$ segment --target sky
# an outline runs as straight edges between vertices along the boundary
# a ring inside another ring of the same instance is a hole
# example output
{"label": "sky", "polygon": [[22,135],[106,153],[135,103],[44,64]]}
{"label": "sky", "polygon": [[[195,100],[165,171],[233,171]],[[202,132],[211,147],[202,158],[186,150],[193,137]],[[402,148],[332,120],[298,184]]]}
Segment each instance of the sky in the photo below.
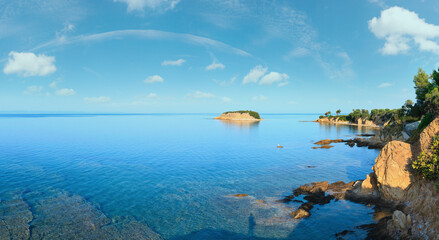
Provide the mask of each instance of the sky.
{"label": "sky", "polygon": [[0,112],[164,113],[217,113],[232,110],[253,110],[263,113],[322,113],[339,109],[345,114],[356,108],[398,108],[408,99],[414,100],[413,77],[421,66],[428,74],[439,67],[439,1],[435,0],[355,0],[321,1],[185,0],[100,0],[96,1],[62,0],[0,0]]}

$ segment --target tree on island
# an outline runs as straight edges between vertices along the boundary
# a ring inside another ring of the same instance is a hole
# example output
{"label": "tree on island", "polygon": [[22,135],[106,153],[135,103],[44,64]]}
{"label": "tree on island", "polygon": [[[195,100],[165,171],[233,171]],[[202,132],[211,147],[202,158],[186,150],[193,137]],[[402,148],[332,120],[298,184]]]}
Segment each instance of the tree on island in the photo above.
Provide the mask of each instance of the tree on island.
{"label": "tree on island", "polygon": [[341,110],[339,109],[337,110],[336,111],[336,115],[338,116],[341,112]]}

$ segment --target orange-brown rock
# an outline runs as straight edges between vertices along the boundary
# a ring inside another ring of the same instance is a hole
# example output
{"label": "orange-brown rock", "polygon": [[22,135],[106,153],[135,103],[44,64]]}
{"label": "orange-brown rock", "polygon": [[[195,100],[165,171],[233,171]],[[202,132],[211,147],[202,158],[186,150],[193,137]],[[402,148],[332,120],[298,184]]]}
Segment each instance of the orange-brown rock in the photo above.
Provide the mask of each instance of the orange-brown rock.
{"label": "orange-brown rock", "polygon": [[329,145],[323,145],[319,147],[312,147],[312,149],[328,149],[333,147],[335,146]]}
{"label": "orange-brown rock", "polygon": [[243,197],[247,197],[249,195],[247,194],[236,194],[232,196],[236,197],[241,198]]}
{"label": "orange-brown rock", "polygon": [[327,145],[333,143],[339,143],[344,141],[341,139],[333,139],[335,140],[326,139],[324,140],[321,140],[317,142],[313,143],[319,145]]}
{"label": "orange-brown rock", "polygon": [[385,199],[396,201],[403,201],[407,191],[412,181],[410,173],[408,170],[411,161],[412,153],[410,144],[398,141],[391,141],[382,150],[376,159],[375,164],[372,169],[375,173],[377,180],[377,185],[379,190]]}

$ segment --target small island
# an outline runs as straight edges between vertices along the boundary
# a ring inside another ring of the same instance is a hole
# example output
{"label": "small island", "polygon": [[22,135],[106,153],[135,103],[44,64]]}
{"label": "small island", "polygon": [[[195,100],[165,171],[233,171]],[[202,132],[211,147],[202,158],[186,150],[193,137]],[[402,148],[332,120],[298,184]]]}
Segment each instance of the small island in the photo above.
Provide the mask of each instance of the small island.
{"label": "small island", "polygon": [[247,110],[241,110],[239,111],[230,111],[222,113],[220,116],[215,118],[215,119],[224,120],[243,121],[259,121],[263,120],[260,116],[258,112]]}

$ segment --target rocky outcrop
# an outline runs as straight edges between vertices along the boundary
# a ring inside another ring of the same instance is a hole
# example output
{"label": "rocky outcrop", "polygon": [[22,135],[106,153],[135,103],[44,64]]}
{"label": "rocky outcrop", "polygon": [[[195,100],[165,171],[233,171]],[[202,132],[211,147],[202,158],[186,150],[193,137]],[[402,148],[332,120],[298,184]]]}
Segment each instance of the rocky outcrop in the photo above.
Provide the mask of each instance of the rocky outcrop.
{"label": "rocky outcrop", "polygon": [[[384,147],[377,158],[373,167],[373,173],[363,182],[365,189],[370,188],[368,181],[372,184],[372,190],[375,180],[378,191],[382,199],[405,204],[405,208],[394,212],[391,219],[387,220],[387,232],[395,239],[415,238],[416,239],[439,239],[439,192],[436,188],[433,182],[425,180],[413,174],[411,168],[412,161],[423,151],[428,151],[430,147],[433,137],[439,134],[439,118],[435,118],[421,133],[418,141],[412,145],[398,141],[391,141]],[[368,190],[363,192],[368,195]]]}
{"label": "rocky outcrop", "polygon": [[411,183],[411,175],[408,170],[410,166],[412,155],[410,144],[398,141],[392,141],[385,146],[381,151],[379,155],[375,160],[375,164],[372,169],[376,178],[378,188],[385,199],[396,201],[404,201],[408,188]]}
{"label": "rocky outcrop", "polygon": [[259,121],[263,119],[258,119],[252,116],[248,113],[231,112],[229,113],[224,113],[214,119],[224,120],[243,121]]}
{"label": "rocky outcrop", "polygon": [[439,134],[439,118],[436,118],[421,132],[419,140],[419,143],[415,144],[415,145],[421,149],[418,149],[422,151],[424,150],[428,150],[431,144],[433,137]]}

